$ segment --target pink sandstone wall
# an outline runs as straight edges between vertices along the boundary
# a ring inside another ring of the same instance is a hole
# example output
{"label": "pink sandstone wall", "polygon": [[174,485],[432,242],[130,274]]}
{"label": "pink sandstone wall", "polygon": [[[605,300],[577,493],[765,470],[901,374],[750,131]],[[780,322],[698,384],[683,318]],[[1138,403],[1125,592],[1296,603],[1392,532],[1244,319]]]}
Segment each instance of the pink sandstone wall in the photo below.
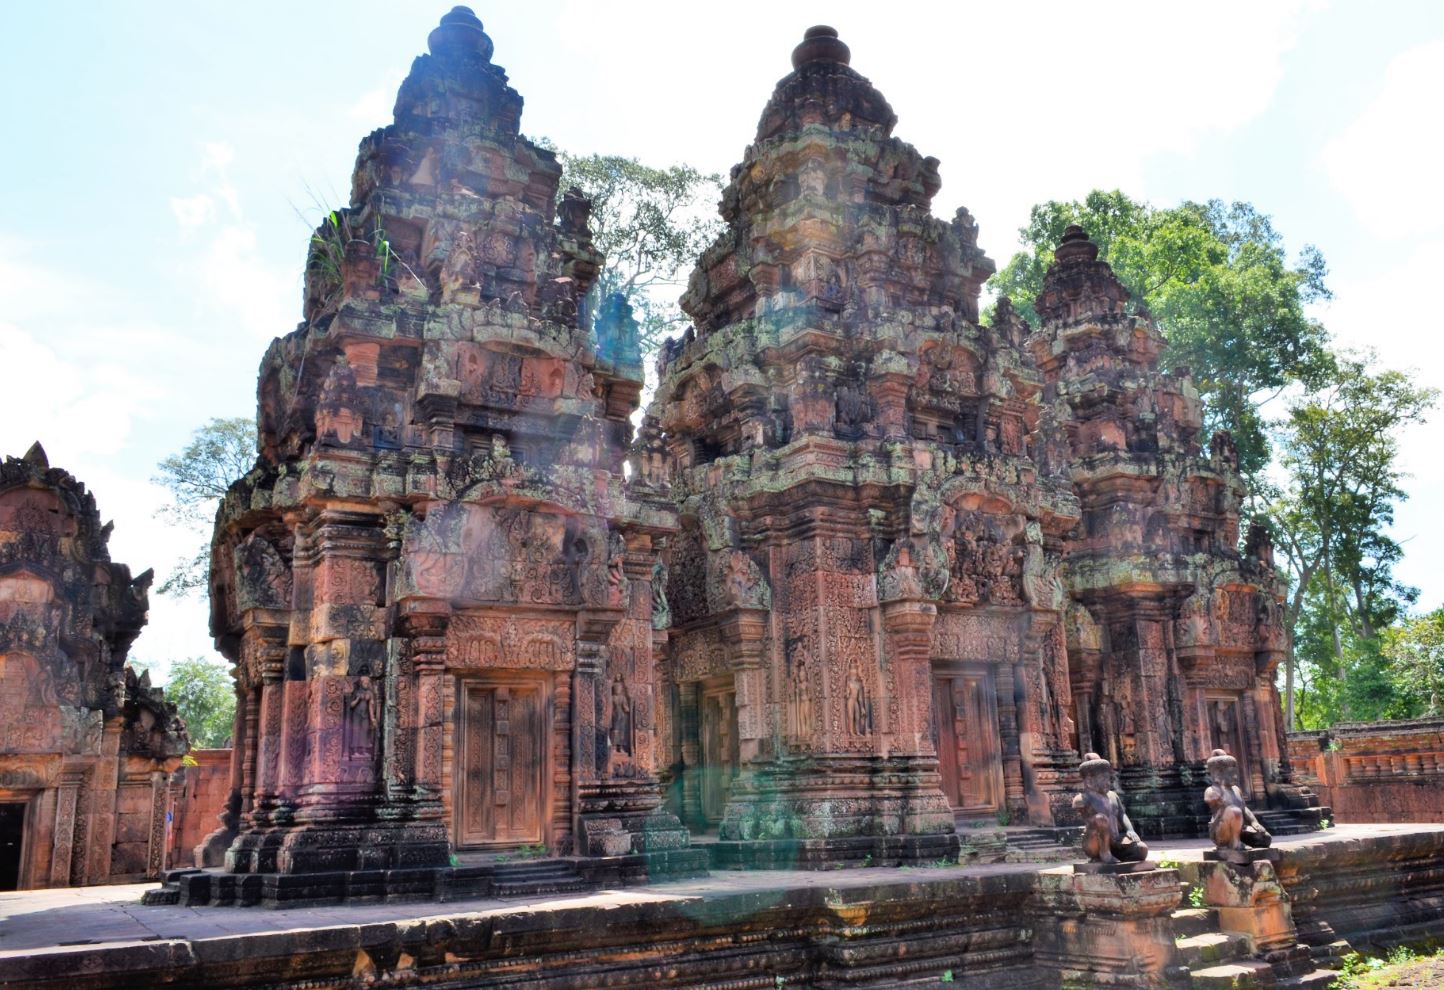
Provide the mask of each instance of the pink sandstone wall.
{"label": "pink sandstone wall", "polygon": [[194,848],[219,825],[217,817],[223,809],[229,792],[231,749],[193,749],[190,754],[197,762],[192,766],[185,766],[180,784],[171,788],[168,810],[171,816],[167,863],[167,868],[182,868],[194,866]]}
{"label": "pink sandstone wall", "polygon": [[1444,717],[1395,722],[1345,723],[1326,730],[1289,734],[1290,754],[1299,782],[1310,786],[1341,822],[1444,822]]}

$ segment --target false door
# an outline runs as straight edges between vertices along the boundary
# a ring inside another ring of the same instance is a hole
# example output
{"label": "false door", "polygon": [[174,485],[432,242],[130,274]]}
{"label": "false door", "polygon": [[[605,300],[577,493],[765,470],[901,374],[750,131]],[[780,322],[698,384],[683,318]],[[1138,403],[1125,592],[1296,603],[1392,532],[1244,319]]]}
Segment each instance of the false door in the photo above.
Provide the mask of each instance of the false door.
{"label": "false door", "polygon": [[703,688],[700,709],[700,742],[702,769],[699,793],[702,816],[708,824],[721,822],[732,782],[736,775],[739,759],[735,692],[729,679],[726,685]]}
{"label": "false door", "polygon": [[1205,698],[1212,748],[1222,749],[1238,761],[1238,785],[1247,795],[1250,781],[1249,766],[1244,745],[1243,723],[1239,696],[1233,694],[1211,693]]}
{"label": "false door", "polygon": [[970,814],[992,814],[1000,808],[1003,791],[1002,766],[993,678],[990,669],[982,669],[934,674],[933,685],[934,737],[944,791],[955,812]]}
{"label": "false door", "polygon": [[538,844],[543,839],[544,807],[543,772],[546,736],[545,697],[541,683],[493,684],[488,683],[462,684],[461,691],[462,710],[457,812],[459,846]]}

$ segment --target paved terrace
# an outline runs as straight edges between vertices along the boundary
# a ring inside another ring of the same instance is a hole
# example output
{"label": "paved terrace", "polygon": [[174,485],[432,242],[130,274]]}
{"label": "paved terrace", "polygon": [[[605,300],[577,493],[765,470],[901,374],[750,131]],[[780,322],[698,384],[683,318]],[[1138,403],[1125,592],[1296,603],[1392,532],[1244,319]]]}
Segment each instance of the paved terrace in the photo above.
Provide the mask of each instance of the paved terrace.
{"label": "paved terrace", "polygon": [[[789,891],[813,889],[838,890],[974,876],[1024,874],[1060,868],[1058,863],[1012,863],[964,866],[859,868],[827,871],[713,870],[710,877],[553,897],[337,905],[274,910],[252,907],[143,906],[140,896],[157,884],[132,884],[0,893],[0,959],[72,951],[77,947],[123,946],[143,943],[261,938],[276,933],[320,930],[398,922],[584,908],[604,910],[628,905],[671,901],[681,905],[740,894],[787,896]],[[1384,835],[1444,831],[1444,824],[1345,824],[1316,834],[1278,837],[1274,846],[1287,850],[1320,843],[1347,843]],[[1211,845],[1207,840],[1172,840],[1153,846],[1151,860],[1197,861]]]}

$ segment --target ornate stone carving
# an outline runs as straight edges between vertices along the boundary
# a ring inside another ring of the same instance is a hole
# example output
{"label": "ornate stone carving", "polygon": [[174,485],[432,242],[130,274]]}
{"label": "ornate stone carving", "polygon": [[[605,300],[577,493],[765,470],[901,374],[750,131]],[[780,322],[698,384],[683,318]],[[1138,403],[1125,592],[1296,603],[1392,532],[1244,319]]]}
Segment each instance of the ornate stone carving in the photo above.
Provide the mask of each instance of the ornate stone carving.
{"label": "ornate stone carving", "polygon": [[1221,855],[1242,850],[1246,847],[1265,848],[1271,844],[1272,836],[1257,819],[1247,805],[1238,784],[1238,761],[1221,749],[1214,749],[1206,764],[1210,784],[1204,793],[1204,800],[1212,814],[1209,829],[1209,835]]}
{"label": "ornate stone carving", "polygon": [[1079,769],[1085,789],[1073,798],[1073,807],[1085,821],[1082,848],[1091,863],[1107,865],[1141,863],[1147,859],[1148,847],[1139,837],[1127,815],[1122,799],[1111,787],[1112,764],[1095,753],[1088,753]]}

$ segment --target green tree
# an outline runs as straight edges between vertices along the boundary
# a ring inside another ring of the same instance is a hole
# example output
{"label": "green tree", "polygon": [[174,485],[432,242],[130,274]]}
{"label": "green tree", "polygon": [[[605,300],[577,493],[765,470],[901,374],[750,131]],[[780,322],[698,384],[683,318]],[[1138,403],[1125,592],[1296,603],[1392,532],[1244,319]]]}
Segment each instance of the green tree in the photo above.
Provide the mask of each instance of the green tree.
{"label": "green tree", "polygon": [[195,531],[201,540],[194,557],[180,560],[158,589],[162,594],[183,595],[207,587],[209,574],[210,528],[219,501],[233,483],[249,471],[256,458],[257,438],[255,421],[248,417],[214,418],[193,432],[190,442],[183,450],[164,459],[158,466],[158,473],[151,481],[166,488],[172,498],[171,503],[157,511],[157,515],[171,523]]}
{"label": "green tree", "polygon": [[1206,433],[1227,428],[1238,446],[1241,472],[1252,485],[1270,461],[1269,438],[1259,406],[1296,381],[1313,388],[1325,382],[1331,365],[1325,328],[1306,314],[1307,303],[1328,298],[1323,257],[1309,246],[1291,263],[1272,221],[1248,203],[1189,202],[1167,209],[1136,201],[1120,192],[1093,191],[1081,201],[1044,203],[1034,207],[1020,235],[1025,246],[990,282],[992,288],[1011,299],[1017,310],[1036,325],[1032,306],[1065,228],[1075,223],[1084,227],[1138,304],[1146,305],[1167,341],[1166,366],[1189,367],[1204,403]]}
{"label": "green tree", "polygon": [[[1268,513],[1279,553],[1291,586],[1285,615],[1296,636],[1295,649],[1286,665],[1285,703],[1287,724],[1292,725],[1296,657],[1345,682],[1339,698],[1343,717],[1363,717],[1352,702],[1358,693],[1346,683],[1361,668],[1357,657],[1373,656],[1379,668],[1378,632],[1393,622],[1417,593],[1395,579],[1393,568],[1403,551],[1387,532],[1397,504],[1407,497],[1397,460],[1399,431],[1423,421],[1437,397],[1434,390],[1417,386],[1405,372],[1375,369],[1371,354],[1338,355],[1331,381],[1294,401],[1277,433],[1281,465],[1288,479],[1268,500]],[[1310,613],[1314,631],[1326,630],[1326,641],[1310,633],[1306,612]]]}
{"label": "green tree", "polygon": [[[185,722],[192,745],[196,748],[217,748],[226,746],[232,735],[235,709],[235,687],[228,665],[219,658],[192,657],[171,663],[164,684],[165,700],[175,704],[179,714]],[[153,678],[158,677],[155,665],[143,659],[135,659],[128,664],[138,672],[150,671]]]}
{"label": "green tree", "polygon": [[721,177],[682,164],[659,169],[631,158],[595,154],[583,156],[557,151],[564,171],[560,191],[576,186],[592,201],[591,226],[595,243],[607,259],[594,291],[596,300],[618,292],[626,298],[638,320],[643,354],[653,354],[665,337],[678,331],[687,321],[676,302],[692,266],[723,227],[716,214],[716,201],[722,187]]}
{"label": "green tree", "polygon": [[1433,716],[1444,714],[1444,606],[1425,615],[1412,618],[1383,632],[1383,652],[1397,685],[1417,702],[1418,714]]}
{"label": "green tree", "polygon": [[192,744],[195,748],[218,748],[226,745],[232,734],[235,706],[235,687],[225,661],[200,657],[178,660],[172,665],[164,687],[166,700],[176,704],[178,712],[186,723]]}

